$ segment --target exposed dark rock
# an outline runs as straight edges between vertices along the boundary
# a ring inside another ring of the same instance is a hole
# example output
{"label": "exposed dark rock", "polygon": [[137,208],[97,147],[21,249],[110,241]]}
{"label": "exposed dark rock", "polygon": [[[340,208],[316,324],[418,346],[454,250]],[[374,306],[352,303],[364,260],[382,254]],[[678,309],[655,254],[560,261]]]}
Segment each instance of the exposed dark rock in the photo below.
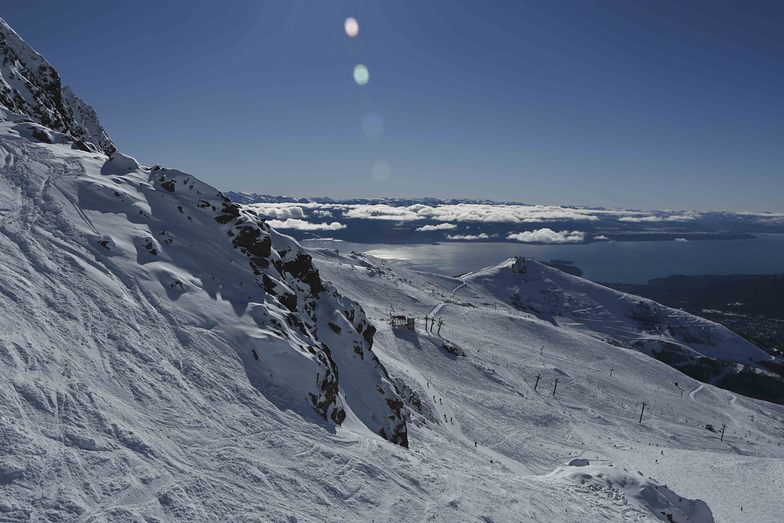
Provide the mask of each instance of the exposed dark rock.
{"label": "exposed dark rock", "polygon": [[32,131],[32,136],[36,139],[44,143],[50,144],[53,143],[52,137],[49,133],[42,129],[38,128],[34,128]]}
{"label": "exposed dark rock", "polygon": [[283,305],[292,312],[296,312],[297,308],[297,296],[293,294],[289,293],[282,293],[278,298],[281,304]]}
{"label": "exposed dark rock", "polygon": [[325,419],[329,418],[337,424],[341,424],[346,418],[346,413],[342,408],[337,407],[339,387],[338,380],[338,371],[334,361],[331,356],[330,348],[322,343],[320,352],[317,352],[317,356],[324,365],[326,369],[326,374],[318,386],[322,392],[321,398],[311,394],[311,402],[317,412]]}
{"label": "exposed dark rock", "polygon": [[273,296],[277,295],[276,289],[277,285],[272,278],[270,278],[266,273],[262,277],[262,285],[266,292]]}
{"label": "exposed dark rock", "polygon": [[224,203],[224,204],[220,215],[216,216],[215,219],[218,223],[226,224],[240,217],[240,207],[230,201]]}
{"label": "exposed dark rock", "polygon": [[443,350],[449,354],[459,357],[465,357],[465,352],[461,348],[454,344],[449,342],[444,341],[441,346],[442,350]]}
{"label": "exposed dark rock", "polygon": [[148,238],[144,241],[143,245],[146,250],[151,254],[154,255],[158,255],[158,250],[154,247],[154,243],[152,239]]}
{"label": "exposed dark rock", "polygon": [[283,271],[288,273],[310,286],[311,292],[316,297],[321,291],[326,290],[318,272],[313,263],[310,255],[303,253],[298,253],[294,259],[283,263]]}
{"label": "exposed dark rock", "polygon": [[367,324],[367,326],[364,330],[364,332],[358,331],[362,333],[363,339],[368,343],[368,347],[372,349],[373,341],[373,337],[377,329],[371,324]]}
{"label": "exposed dark rock", "polygon": [[271,252],[271,239],[266,235],[261,239],[262,232],[260,228],[251,226],[245,226],[240,229],[237,235],[233,240],[233,245],[241,249],[246,254],[252,256],[266,258],[270,256]]}
{"label": "exposed dark rock", "polygon": [[307,334],[307,330],[305,325],[300,318],[295,312],[290,312],[287,316],[287,322],[290,327],[298,329],[301,333]]}
{"label": "exposed dark rock", "polygon": [[527,260],[523,257],[515,257],[514,262],[510,270],[514,273],[527,273]]}

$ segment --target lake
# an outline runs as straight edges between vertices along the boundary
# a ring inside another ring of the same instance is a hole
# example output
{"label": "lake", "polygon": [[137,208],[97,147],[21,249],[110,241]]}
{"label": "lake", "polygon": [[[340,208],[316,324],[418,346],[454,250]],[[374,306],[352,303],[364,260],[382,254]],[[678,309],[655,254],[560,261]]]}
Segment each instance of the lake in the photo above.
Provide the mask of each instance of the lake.
{"label": "lake", "polygon": [[301,241],[306,247],[338,249],[345,252],[353,250],[396,261],[415,269],[449,275],[456,275],[492,265],[512,256],[524,256],[542,261],[557,260],[569,260],[584,272],[583,276],[594,281],[625,283],[645,283],[651,278],[682,274],[686,275],[709,274],[759,274],[784,273],[784,234],[758,234],[755,238],[728,240],[668,241],[610,241],[585,244],[551,245],[538,245],[491,242],[446,242],[434,244],[370,244],[313,239]]}

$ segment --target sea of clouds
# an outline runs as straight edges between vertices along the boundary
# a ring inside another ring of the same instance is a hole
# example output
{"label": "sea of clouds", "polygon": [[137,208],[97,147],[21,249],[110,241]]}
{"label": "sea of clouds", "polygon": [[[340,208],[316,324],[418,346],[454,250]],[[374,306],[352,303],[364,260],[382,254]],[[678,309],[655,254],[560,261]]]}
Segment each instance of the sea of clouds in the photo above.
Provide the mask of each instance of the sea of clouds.
{"label": "sea of clouds", "polygon": [[[714,212],[615,209],[509,203],[441,202],[430,200],[425,203],[405,200],[336,202],[332,201],[262,201],[253,203],[251,197],[242,195],[250,209],[267,218],[272,227],[289,231],[314,232],[321,231],[340,232],[342,238],[350,240],[353,234],[370,230],[411,231],[411,241],[435,240],[450,241],[508,241],[543,244],[569,244],[611,240],[618,234],[672,232],[682,239],[695,232],[715,234],[749,232],[784,232],[784,213]],[[257,197],[279,200],[283,197]]]}

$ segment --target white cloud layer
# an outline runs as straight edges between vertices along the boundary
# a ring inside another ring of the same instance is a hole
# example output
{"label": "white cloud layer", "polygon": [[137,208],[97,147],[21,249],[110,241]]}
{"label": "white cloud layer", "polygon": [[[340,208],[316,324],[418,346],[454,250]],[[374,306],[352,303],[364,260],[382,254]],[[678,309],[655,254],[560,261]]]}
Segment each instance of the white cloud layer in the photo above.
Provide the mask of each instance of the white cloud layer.
{"label": "white cloud layer", "polygon": [[454,240],[471,241],[491,238],[491,236],[485,233],[481,233],[477,235],[447,235],[447,240]]}
{"label": "white cloud layer", "polygon": [[469,204],[447,204],[432,206],[421,204],[406,206],[394,206],[386,204],[347,204],[334,206],[343,209],[345,217],[355,219],[368,219],[401,221],[430,220],[445,222],[504,223],[532,223],[548,221],[595,221],[599,219],[592,210],[540,205],[478,204]]}
{"label": "white cloud layer", "polygon": [[[463,224],[539,224],[564,230],[584,229],[587,225],[593,230],[624,224],[626,230],[645,230],[649,228],[665,227],[672,223],[695,228],[705,225],[712,230],[715,221],[776,227],[784,224],[784,213],[722,212],[707,212],[664,210],[637,210],[577,207],[550,205],[533,205],[518,203],[414,203],[398,200],[331,202],[300,201],[249,203],[248,207],[264,217],[280,220],[295,219],[306,221],[320,221],[332,217],[338,221],[351,219],[364,220],[384,220],[403,223],[410,222],[430,222],[430,226],[416,223],[420,232],[439,230],[448,231],[446,223],[458,228]],[[554,227],[553,221],[562,225]],[[432,222],[442,222],[435,226]],[[336,227],[330,223],[326,226]]]}
{"label": "white cloud layer", "polygon": [[638,223],[655,222],[677,222],[694,220],[700,216],[695,213],[691,213],[689,214],[663,215],[643,215],[639,216],[635,215],[627,216],[622,216],[617,220],[624,222]]}
{"label": "white cloud layer", "polygon": [[265,217],[283,220],[290,218],[304,219],[306,217],[303,208],[298,205],[293,205],[283,203],[285,204],[255,204],[250,207],[257,213]]}
{"label": "white cloud layer", "polygon": [[298,219],[291,218],[286,220],[279,220],[275,219],[266,221],[270,226],[277,229],[292,229],[308,231],[314,231],[319,230],[324,231],[328,230],[331,231],[345,229],[347,226],[338,222],[325,223],[313,223]]}
{"label": "white cloud layer", "polygon": [[415,229],[416,231],[425,232],[433,231],[450,230],[457,228],[457,225],[449,223],[441,223],[437,224],[429,224]]}
{"label": "white cloud layer", "polygon": [[527,243],[561,244],[566,243],[578,243],[583,242],[585,238],[585,233],[578,231],[563,231],[557,232],[548,228],[543,228],[531,231],[525,231],[518,233],[512,233],[507,235],[507,239],[515,240],[520,242]]}

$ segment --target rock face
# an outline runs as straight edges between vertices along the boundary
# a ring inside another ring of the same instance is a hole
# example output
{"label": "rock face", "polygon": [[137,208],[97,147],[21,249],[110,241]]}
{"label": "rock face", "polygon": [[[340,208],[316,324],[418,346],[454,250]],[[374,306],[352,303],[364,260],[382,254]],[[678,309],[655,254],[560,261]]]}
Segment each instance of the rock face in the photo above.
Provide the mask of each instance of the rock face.
{"label": "rock face", "polygon": [[[176,170],[154,167],[150,173],[150,178],[171,211],[175,208],[192,223],[194,214],[209,215],[222,238],[229,237],[232,248],[246,257],[247,266],[270,309],[283,320],[259,325],[283,340],[316,364],[315,391],[304,384],[302,391],[292,393],[306,395],[311,406],[324,419],[340,425],[346,417],[344,402],[348,402],[352,410],[369,429],[390,441],[408,447],[405,410],[385,370],[372,350],[374,327],[368,322],[360,305],[341,296],[330,283],[322,280],[308,253],[292,238],[277,233],[251,211],[241,209],[226,196],[189,175]],[[280,365],[271,377],[280,381],[278,387],[289,387],[300,379],[304,369]],[[243,347],[243,362],[254,367],[248,373],[252,375],[257,367],[275,368],[279,363],[273,358],[265,358],[266,348],[257,347],[261,362],[248,357],[249,348]],[[356,385],[341,388],[341,378]]]}
{"label": "rock face", "polygon": [[116,148],[98,120],[95,110],[77,97],[69,87],[62,87],[58,72],[40,55],[33,50],[4,20],[0,18],[0,104],[14,112],[28,117],[35,122],[51,129],[68,135],[75,140],[93,143],[107,154],[115,153]]}
{"label": "rock face", "polygon": [[69,131],[75,138],[94,143],[96,145],[107,154],[111,154],[117,150],[112,141],[100,123],[98,117],[94,108],[86,103],[76,95],[69,86],[62,87],[62,98],[69,126]]}

